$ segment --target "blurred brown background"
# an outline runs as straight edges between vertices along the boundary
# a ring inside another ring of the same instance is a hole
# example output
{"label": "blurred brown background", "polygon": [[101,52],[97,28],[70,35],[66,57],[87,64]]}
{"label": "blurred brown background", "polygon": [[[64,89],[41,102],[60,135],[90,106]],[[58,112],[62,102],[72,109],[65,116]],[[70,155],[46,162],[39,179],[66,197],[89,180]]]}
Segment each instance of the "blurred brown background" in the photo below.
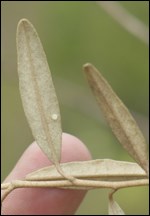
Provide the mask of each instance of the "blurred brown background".
{"label": "blurred brown background", "polygon": [[[2,22],[2,180],[6,177],[29,144],[33,141],[32,135],[27,123],[23,110],[19,93],[18,84],[16,53],[16,43],[15,39],[17,23],[22,18],[26,18],[30,20],[37,30],[43,44],[49,62],[60,104],[63,131],[73,134],[82,140],[88,147],[91,152],[94,159],[99,158],[109,158],[119,160],[124,160],[133,161],[131,157],[122,148],[112,133],[105,121],[88,86],[86,79],[82,71],[82,65],[87,62],[90,62],[98,68],[107,79],[119,96],[131,111],[136,119],[148,142],[148,139],[148,52],[148,45],[127,31],[104,10],[99,3],[93,2],[41,2],[26,1],[20,2],[14,1],[8,2],[1,2]],[[148,191],[147,187],[139,187],[120,190],[115,196],[117,201],[124,210],[126,214],[148,214]],[[107,200],[108,190],[100,189],[89,192],[76,214],[107,214]],[[124,1],[119,3],[133,15],[143,23],[148,26],[148,1]]]}

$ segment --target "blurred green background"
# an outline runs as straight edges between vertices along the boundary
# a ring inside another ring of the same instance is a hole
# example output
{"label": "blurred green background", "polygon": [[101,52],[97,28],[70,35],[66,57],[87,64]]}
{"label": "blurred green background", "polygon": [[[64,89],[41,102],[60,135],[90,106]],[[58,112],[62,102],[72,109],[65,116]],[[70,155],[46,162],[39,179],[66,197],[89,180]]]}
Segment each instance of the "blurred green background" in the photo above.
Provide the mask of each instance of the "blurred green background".
{"label": "blurred green background", "polygon": [[[78,137],[87,145],[94,159],[99,158],[109,158],[119,160],[124,160],[133,161],[131,157],[125,152],[112,133],[105,121],[88,86],[86,79],[82,71],[82,65],[87,62],[94,64],[103,74],[123,101],[132,112],[145,136],[148,142],[148,87],[149,83],[148,78],[148,49],[147,45],[129,33],[115,21],[95,2],[58,2],[26,1],[20,2],[14,1],[10,2],[6,1],[1,3],[2,21],[2,126],[2,180],[6,177],[29,144],[33,141],[33,137],[26,121],[21,102],[19,93],[16,58],[16,43],[15,39],[17,23],[22,18],[26,18],[30,20],[37,30],[43,44],[48,59],[59,100],[62,117],[62,121],[63,131],[70,133]],[[127,214],[148,214],[148,191],[147,187],[139,187],[120,190],[115,196],[117,201]],[[97,190],[89,191],[86,197],[76,213],[77,214],[107,214],[107,200],[108,190],[101,189]],[[148,1],[124,1],[119,3],[144,23],[148,25]]]}

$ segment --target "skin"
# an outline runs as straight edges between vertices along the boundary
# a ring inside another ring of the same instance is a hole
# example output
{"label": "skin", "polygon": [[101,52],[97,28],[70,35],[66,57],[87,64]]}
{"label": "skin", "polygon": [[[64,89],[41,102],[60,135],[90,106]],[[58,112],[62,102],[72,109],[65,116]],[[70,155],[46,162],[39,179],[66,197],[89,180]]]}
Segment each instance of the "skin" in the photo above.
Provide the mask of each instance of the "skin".
{"label": "skin", "polygon": [[[10,193],[3,203],[2,208],[2,215],[73,215],[81,203],[87,191],[83,190],[65,190],[61,189],[39,188],[20,188],[22,189],[17,189]],[[16,179],[23,179],[25,175],[40,168],[51,165],[52,164],[34,141],[26,150],[21,157],[12,171],[9,175],[4,182],[9,182]],[[62,157],[61,162],[77,161],[90,160],[91,156],[88,150],[84,144],[80,140],[73,136],[65,133],[63,133],[62,140]]]}

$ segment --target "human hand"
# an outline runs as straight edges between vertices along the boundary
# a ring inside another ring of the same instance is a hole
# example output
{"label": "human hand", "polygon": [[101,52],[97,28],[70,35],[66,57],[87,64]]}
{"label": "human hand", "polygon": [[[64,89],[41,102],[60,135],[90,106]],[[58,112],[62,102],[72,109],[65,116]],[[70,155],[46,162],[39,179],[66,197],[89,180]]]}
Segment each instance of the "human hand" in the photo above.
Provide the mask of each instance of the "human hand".
{"label": "human hand", "polygon": [[[49,188],[21,188],[11,192],[3,203],[2,208],[2,215],[73,215],[82,201],[87,191],[83,190],[73,190]],[[5,182],[9,182],[16,179],[23,179],[25,175],[33,171],[50,165],[51,163],[35,142],[29,146],[20,159],[13,170],[5,180]],[[83,143],[75,137],[69,134],[63,133],[62,140],[62,157],[61,162],[77,161],[90,160],[91,156],[89,152]]]}

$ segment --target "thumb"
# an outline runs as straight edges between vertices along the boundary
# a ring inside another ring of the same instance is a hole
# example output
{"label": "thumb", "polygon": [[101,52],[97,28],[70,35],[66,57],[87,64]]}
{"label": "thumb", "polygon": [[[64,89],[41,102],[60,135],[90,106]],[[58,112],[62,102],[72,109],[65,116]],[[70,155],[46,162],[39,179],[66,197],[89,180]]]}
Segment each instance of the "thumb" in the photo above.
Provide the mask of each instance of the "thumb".
{"label": "thumb", "polygon": [[[81,202],[87,191],[85,190],[70,190],[66,189],[44,188],[20,188],[20,189],[12,191],[4,201],[2,205],[2,215],[70,215],[74,214]],[[24,153],[9,176],[6,178],[5,183],[17,179],[24,179],[25,175],[33,171],[43,167],[51,164],[47,157],[44,154],[35,142],[33,142]],[[80,140],[73,136],[65,133],[63,133],[62,140],[62,162],[76,161],[89,160],[91,159],[90,153],[85,146]]]}

